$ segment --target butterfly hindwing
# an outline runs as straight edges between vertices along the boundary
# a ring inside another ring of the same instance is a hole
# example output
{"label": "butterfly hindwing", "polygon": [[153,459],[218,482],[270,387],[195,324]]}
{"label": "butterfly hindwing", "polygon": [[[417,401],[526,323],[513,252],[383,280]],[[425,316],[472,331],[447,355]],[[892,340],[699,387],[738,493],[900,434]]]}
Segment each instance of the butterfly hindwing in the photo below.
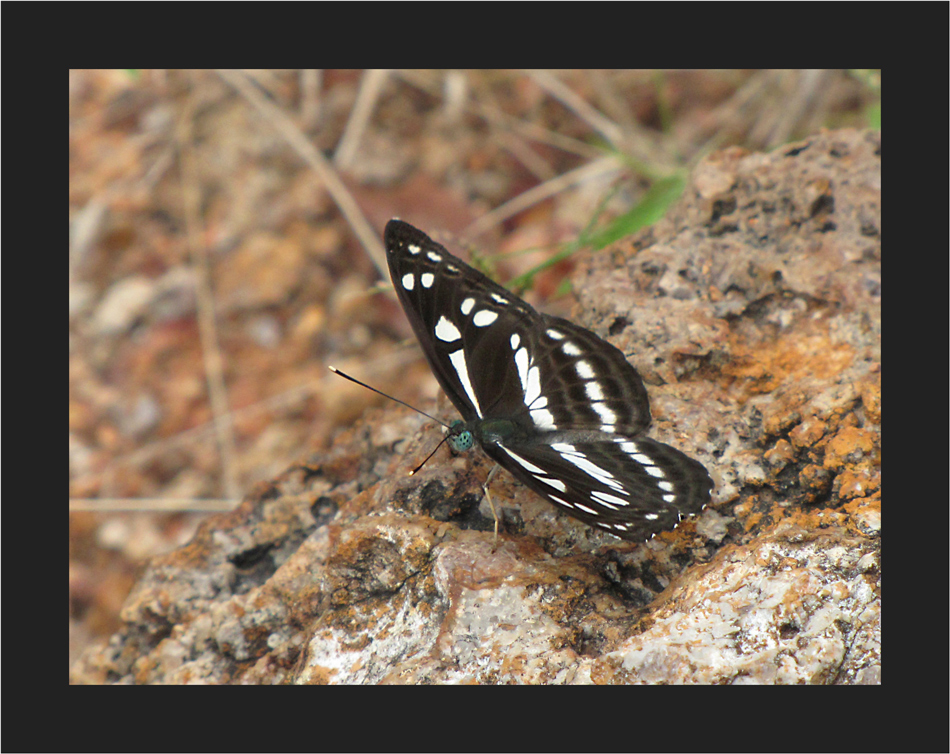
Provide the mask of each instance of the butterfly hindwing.
{"label": "butterfly hindwing", "polygon": [[630,438],[592,433],[569,432],[548,439],[558,441],[511,446],[487,445],[484,450],[528,487],[572,516],[621,538],[642,541],[659,532],[674,528],[680,519],[699,512],[708,500],[712,484],[703,466],[672,447],[645,437]]}
{"label": "butterfly hindwing", "polygon": [[676,449],[641,435],[650,425],[649,397],[637,372],[618,349],[595,334],[564,319],[542,314],[407,223],[392,219],[385,229],[387,256],[394,287],[435,376],[464,419],[464,427],[491,457],[534,491],[574,517],[625,539],[640,540],[674,527],[681,517],[698,512],[708,501],[712,483],[704,467]]}

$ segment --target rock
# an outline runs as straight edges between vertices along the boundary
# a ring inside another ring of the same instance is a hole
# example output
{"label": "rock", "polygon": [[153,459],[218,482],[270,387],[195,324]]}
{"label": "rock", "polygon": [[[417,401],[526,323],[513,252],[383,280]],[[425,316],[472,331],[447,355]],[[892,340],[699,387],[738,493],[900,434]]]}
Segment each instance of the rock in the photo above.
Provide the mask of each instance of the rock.
{"label": "rock", "polygon": [[505,514],[504,532],[496,544],[480,486],[492,465],[480,452],[453,458],[444,449],[414,477],[405,476],[439,440],[431,423],[400,408],[372,414],[336,439],[334,447],[255,489],[236,511],[207,520],[190,544],[149,564],[122,611],[123,626],[106,647],[88,651],[73,668],[71,681],[86,683],[823,683],[880,683],[880,596],[881,172],[879,132],[833,131],[764,155],[725,149],[698,166],[682,200],[656,225],[587,259],[575,276],[576,320],[620,346],[648,382],[656,436],[704,462],[717,484],[706,512],[643,545],[618,541],[560,513],[502,472],[491,483],[492,498]]}

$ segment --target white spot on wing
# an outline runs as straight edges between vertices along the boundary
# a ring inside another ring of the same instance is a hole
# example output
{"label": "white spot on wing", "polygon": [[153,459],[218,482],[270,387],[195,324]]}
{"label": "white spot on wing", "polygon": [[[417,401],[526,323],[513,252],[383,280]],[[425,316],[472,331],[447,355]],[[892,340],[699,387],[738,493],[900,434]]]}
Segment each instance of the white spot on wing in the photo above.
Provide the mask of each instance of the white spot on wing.
{"label": "white spot on wing", "polygon": [[549,478],[545,476],[535,475],[536,479],[562,492],[566,492],[567,489],[564,483],[557,479]]}
{"label": "white spot on wing", "polygon": [[524,403],[528,409],[532,420],[538,428],[548,430],[556,429],[553,414],[546,408],[548,404],[546,397],[541,395],[540,378],[540,369],[536,366],[531,366],[527,349],[516,347],[520,342],[520,337],[514,333],[511,337],[512,346],[516,348],[515,355],[515,362],[522,387]]}
{"label": "white spot on wing", "polygon": [[431,288],[434,282],[434,275],[431,273],[423,273],[421,276],[421,282],[424,288]]}
{"label": "white spot on wing", "polygon": [[575,369],[577,373],[582,379],[589,380],[594,378],[595,374],[593,369],[589,362],[581,360],[575,363]]}
{"label": "white spot on wing", "polygon": [[575,344],[567,340],[561,347],[562,351],[569,356],[580,356],[582,353],[581,349]]}
{"label": "white spot on wing", "polygon": [[442,261],[442,256],[432,251],[427,252],[427,257],[433,262],[437,263]]}
{"label": "white spot on wing", "polygon": [[628,505],[628,501],[613,495],[599,491],[593,491],[590,496],[607,507],[615,509],[619,506],[624,507]]}
{"label": "white spot on wing", "polygon": [[449,354],[449,358],[458,376],[459,380],[479,418],[483,417],[477,398],[469,377],[464,351],[460,349]]}
{"label": "white spot on wing", "polygon": [[590,407],[602,418],[604,423],[601,427],[601,431],[610,432],[615,431],[614,426],[617,420],[615,412],[608,407],[602,402],[593,402]]}
{"label": "white spot on wing", "polygon": [[499,443],[499,446],[507,455],[524,468],[530,472],[536,475],[545,473],[544,470],[528,461],[519,455],[513,452]]}
{"label": "white spot on wing", "polygon": [[513,350],[517,350],[520,344],[520,337],[517,333],[513,333],[510,339],[511,346]]}
{"label": "white spot on wing", "polygon": [[498,314],[496,312],[489,310],[481,310],[476,313],[473,319],[474,324],[479,327],[485,327],[493,323],[498,318]]}
{"label": "white spot on wing", "polygon": [[526,406],[530,406],[541,396],[540,379],[540,371],[538,366],[533,366],[528,370],[527,379],[527,383],[523,385],[525,391],[524,400]]}
{"label": "white spot on wing", "polygon": [[460,310],[464,315],[468,315],[474,307],[475,303],[474,298],[469,297],[464,300],[460,306]]}
{"label": "white spot on wing", "polygon": [[417,245],[413,244],[409,244],[407,247],[408,252],[413,255],[417,255],[421,252],[421,248]]}
{"label": "white spot on wing", "polygon": [[414,274],[408,273],[402,277],[401,281],[403,286],[405,290],[410,290],[410,291],[414,289],[415,281]]}
{"label": "white spot on wing", "polygon": [[534,409],[529,411],[532,420],[539,429],[548,430],[553,430],[557,429],[552,413],[546,409]]}
{"label": "white spot on wing", "polygon": [[435,327],[435,334],[438,339],[449,343],[460,339],[461,334],[457,327],[443,315]]}
{"label": "white spot on wing", "polygon": [[604,394],[600,385],[596,382],[590,381],[585,384],[585,391],[588,398],[592,401],[604,401]]}
{"label": "white spot on wing", "polygon": [[565,444],[554,444],[551,447],[559,452],[564,460],[573,464],[583,471],[604,484],[614,489],[624,492],[623,486],[617,482],[613,474],[590,461],[587,457],[580,453],[576,452],[573,446],[567,445],[572,450],[568,451],[559,450],[557,446],[562,446]]}
{"label": "white spot on wing", "polygon": [[576,507],[581,510],[591,515],[598,516],[601,514],[599,512],[580,503],[576,503]]}
{"label": "white spot on wing", "polygon": [[622,450],[628,454],[633,460],[645,466],[653,466],[654,464],[653,460],[641,453],[639,448],[635,442],[627,440],[626,441],[618,440],[619,443]]}
{"label": "white spot on wing", "polygon": [[564,335],[558,331],[553,329],[549,329],[545,332],[551,339],[558,340],[562,340],[564,337]]}
{"label": "white spot on wing", "polygon": [[526,348],[519,348],[515,354],[515,363],[519,374],[519,378],[522,384],[523,390],[527,389],[526,388],[528,378],[529,358],[528,353]]}

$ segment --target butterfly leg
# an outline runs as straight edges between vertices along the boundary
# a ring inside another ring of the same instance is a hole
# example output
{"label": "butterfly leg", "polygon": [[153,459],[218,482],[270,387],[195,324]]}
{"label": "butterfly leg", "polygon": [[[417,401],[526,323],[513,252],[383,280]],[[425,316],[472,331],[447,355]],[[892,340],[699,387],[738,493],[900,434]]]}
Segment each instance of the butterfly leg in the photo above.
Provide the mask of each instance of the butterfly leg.
{"label": "butterfly leg", "polygon": [[501,519],[493,504],[489,490],[489,485],[492,479],[499,469],[501,467],[496,463],[488,475],[482,487],[487,501],[490,507],[494,521],[494,534],[493,551],[497,547],[499,526]]}

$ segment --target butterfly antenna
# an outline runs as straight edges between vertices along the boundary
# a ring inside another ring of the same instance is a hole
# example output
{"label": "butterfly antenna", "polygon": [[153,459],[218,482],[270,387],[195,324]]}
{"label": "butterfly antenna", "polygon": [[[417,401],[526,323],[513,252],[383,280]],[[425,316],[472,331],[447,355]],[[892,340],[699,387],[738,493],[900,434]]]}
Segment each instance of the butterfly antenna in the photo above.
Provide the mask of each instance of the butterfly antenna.
{"label": "butterfly antenna", "polygon": [[421,410],[399,399],[389,395],[343,372],[332,366],[327,367],[334,373],[352,382],[395,402],[407,407],[449,429],[449,425]]}
{"label": "butterfly antenna", "polygon": [[[327,367],[336,374],[350,381],[411,409],[445,427],[449,429],[449,426],[443,422],[423,411],[399,399],[393,397],[369,385],[368,385],[332,366]],[[436,447],[416,468],[409,472],[409,476],[413,476],[426,464],[445,442],[448,438],[448,434]]]}
{"label": "butterfly antenna", "polygon": [[430,460],[446,441],[448,439],[448,435],[443,438],[432,452],[414,469],[409,472],[408,476],[413,476]]}

